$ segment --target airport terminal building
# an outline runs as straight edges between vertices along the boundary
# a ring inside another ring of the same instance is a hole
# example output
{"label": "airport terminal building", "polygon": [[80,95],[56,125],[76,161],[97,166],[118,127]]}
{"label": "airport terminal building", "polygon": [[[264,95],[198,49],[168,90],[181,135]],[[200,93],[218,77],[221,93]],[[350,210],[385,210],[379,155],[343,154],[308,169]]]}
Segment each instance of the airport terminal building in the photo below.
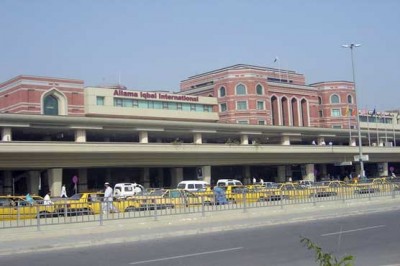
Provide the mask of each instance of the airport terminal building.
{"label": "airport terminal building", "polygon": [[[130,90],[122,86],[97,86],[85,87],[83,80],[29,76],[19,76],[0,84],[0,127],[1,131],[0,154],[0,194],[46,193],[50,189],[53,195],[59,195],[63,183],[70,192],[102,189],[104,182],[136,182],[148,187],[173,187],[182,180],[201,179],[212,183],[221,178],[237,178],[246,183],[253,177],[282,182],[290,177],[294,179],[317,179],[329,176],[342,178],[350,173],[356,174],[359,170],[358,164],[352,162],[358,153],[356,112],[357,106],[353,84],[345,81],[323,82],[307,85],[304,75],[292,71],[247,65],[236,65],[193,76],[181,82],[180,92]],[[369,157],[366,166],[367,174],[371,176],[383,176],[396,171],[400,161],[396,140],[400,131],[396,112],[371,113],[359,110],[363,150]]]}

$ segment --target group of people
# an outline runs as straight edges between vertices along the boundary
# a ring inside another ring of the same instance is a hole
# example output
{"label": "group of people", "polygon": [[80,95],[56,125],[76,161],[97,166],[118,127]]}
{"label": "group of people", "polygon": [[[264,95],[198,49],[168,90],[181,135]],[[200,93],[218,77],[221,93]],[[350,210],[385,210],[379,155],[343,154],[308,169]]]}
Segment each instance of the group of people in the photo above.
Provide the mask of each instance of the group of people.
{"label": "group of people", "polygon": [[[319,144],[319,145],[324,146],[326,145],[325,141],[321,141]],[[312,142],[312,145],[317,145],[316,141],[314,139]],[[330,146],[334,145],[333,144],[331,141],[327,144]]]}

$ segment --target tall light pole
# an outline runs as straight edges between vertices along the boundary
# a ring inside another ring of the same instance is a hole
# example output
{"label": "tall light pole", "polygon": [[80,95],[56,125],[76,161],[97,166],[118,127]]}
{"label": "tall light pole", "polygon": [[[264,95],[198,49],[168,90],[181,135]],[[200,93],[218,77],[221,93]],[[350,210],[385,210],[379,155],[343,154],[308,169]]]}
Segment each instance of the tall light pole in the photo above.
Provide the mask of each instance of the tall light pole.
{"label": "tall light pole", "polygon": [[341,46],[344,48],[349,48],[351,52],[352,72],[354,89],[356,97],[357,103],[356,101],[357,115],[357,126],[358,130],[359,148],[359,158],[360,168],[361,174],[360,172],[360,177],[363,178],[365,177],[364,164],[363,160],[362,143],[361,133],[360,124],[360,117],[358,107],[358,101],[356,85],[355,72],[354,62],[353,53],[353,48],[356,48],[361,46],[361,44],[356,44],[350,43],[352,44],[346,44]]}

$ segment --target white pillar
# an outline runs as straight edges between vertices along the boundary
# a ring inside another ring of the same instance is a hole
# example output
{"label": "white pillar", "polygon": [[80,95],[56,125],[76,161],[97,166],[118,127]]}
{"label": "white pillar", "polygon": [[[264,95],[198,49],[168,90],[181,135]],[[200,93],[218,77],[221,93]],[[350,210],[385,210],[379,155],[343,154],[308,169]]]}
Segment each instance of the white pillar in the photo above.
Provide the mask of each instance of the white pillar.
{"label": "white pillar", "polygon": [[86,142],[86,130],[82,129],[76,129],[75,134],[75,142]]}
{"label": "white pillar", "polygon": [[171,188],[176,188],[178,183],[182,181],[183,181],[183,168],[171,168]]}
{"label": "white pillar", "polygon": [[350,140],[350,146],[356,146],[356,138],[354,137],[353,136]]}
{"label": "white pillar", "polygon": [[244,134],[242,135],[241,136],[241,144],[244,145],[250,144],[249,143],[248,135]]}
{"label": "white pillar", "polygon": [[203,180],[208,183],[211,184],[211,166],[202,166]]}
{"label": "white pillar", "polygon": [[146,131],[140,131],[139,134],[139,143],[148,143],[148,132]]}
{"label": "white pillar", "polygon": [[[28,191],[29,193],[38,195],[39,193],[39,182],[41,181],[40,178],[40,172],[38,171],[30,171],[28,172],[27,185]],[[47,193],[47,191],[44,192]]]}
{"label": "white pillar", "polygon": [[194,145],[195,144],[202,144],[202,134],[200,133],[194,133],[193,138]]}
{"label": "white pillar", "polygon": [[286,178],[286,166],[278,166],[278,172],[277,170],[278,176],[276,182],[285,182]]}
{"label": "white pillar", "polygon": [[380,137],[378,140],[378,146],[379,146],[383,147],[384,145],[384,143],[385,139]]}
{"label": "white pillar", "polygon": [[1,135],[2,142],[3,141],[12,141],[12,129],[7,127],[8,128],[2,128]]}
{"label": "white pillar", "polygon": [[63,169],[61,168],[56,168],[52,169],[49,169],[47,170],[48,174],[48,178],[49,186],[51,193],[52,196],[58,196],[61,194],[62,180],[62,175]]}
{"label": "white pillar", "polygon": [[378,163],[378,173],[380,177],[385,177],[389,175],[388,163],[386,162],[382,163]]}
{"label": "white pillar", "polygon": [[78,169],[78,192],[86,192],[88,189],[87,169],[88,168],[80,168],[82,169]]}
{"label": "white pillar", "polygon": [[305,180],[315,181],[314,168],[314,164],[307,164],[305,165],[306,169],[306,175],[302,178]]}
{"label": "white pillar", "polygon": [[288,136],[282,136],[281,139],[281,145],[290,145],[290,137]]}

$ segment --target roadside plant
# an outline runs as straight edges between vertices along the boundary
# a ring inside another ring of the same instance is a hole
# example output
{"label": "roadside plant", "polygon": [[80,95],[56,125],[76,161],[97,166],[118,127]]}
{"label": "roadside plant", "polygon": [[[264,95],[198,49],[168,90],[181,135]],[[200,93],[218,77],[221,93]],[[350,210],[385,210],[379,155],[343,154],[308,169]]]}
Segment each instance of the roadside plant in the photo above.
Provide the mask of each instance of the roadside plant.
{"label": "roadside plant", "polygon": [[355,258],[353,256],[349,255],[343,257],[339,259],[330,253],[327,253],[323,252],[322,248],[320,247],[309,239],[305,237],[301,237],[301,243],[309,249],[307,250],[314,250],[315,254],[315,261],[321,266],[353,266]]}

